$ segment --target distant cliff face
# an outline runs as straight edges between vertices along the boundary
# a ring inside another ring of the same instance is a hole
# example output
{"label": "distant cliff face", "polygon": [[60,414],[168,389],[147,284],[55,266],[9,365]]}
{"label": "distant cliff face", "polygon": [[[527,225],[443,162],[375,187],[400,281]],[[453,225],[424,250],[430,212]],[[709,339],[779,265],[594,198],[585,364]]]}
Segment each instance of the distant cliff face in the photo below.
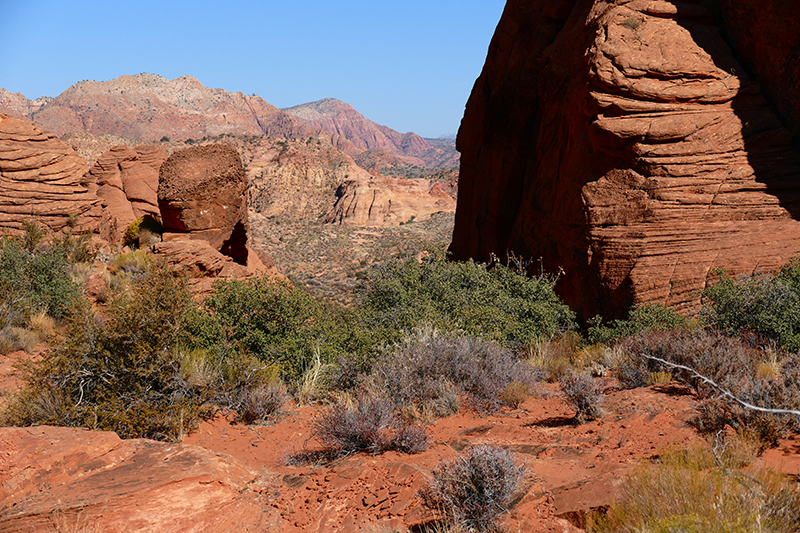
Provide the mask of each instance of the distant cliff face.
{"label": "distant cliff face", "polygon": [[[800,160],[790,134],[798,131],[798,61],[791,61],[800,47],[800,33],[787,22],[800,20],[800,4],[770,0],[752,2],[736,1],[509,0],[488,52],[486,63],[469,99],[457,142],[462,158],[455,231],[451,249],[456,259],[485,258],[510,252],[542,261],[545,270],[565,269],[559,285],[562,296],[586,318],[600,312],[607,317],[622,315],[632,303],[661,302],[690,315],[699,308],[699,291],[715,280],[714,269],[723,268],[733,275],[773,270],[800,251]],[[721,34],[711,13],[700,4],[719,7]]]}

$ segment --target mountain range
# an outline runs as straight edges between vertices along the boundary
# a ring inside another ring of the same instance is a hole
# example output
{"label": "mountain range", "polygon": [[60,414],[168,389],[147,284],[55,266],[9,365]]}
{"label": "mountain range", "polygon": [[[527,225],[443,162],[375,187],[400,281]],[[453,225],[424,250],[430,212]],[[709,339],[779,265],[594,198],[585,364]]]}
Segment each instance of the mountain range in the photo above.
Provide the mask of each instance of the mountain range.
{"label": "mountain range", "polygon": [[315,137],[330,140],[331,144],[354,158],[368,152],[370,157],[398,157],[407,164],[425,166],[455,165],[459,159],[453,142],[431,142],[414,133],[401,133],[367,119],[347,103],[331,98],[280,110],[259,96],[205,87],[200,81],[189,75],[170,80],[154,74],[141,73],[136,75],[126,75],[107,81],[82,81],[73,85],[55,98],[45,97],[29,100],[23,95],[0,88],[0,112],[34,122],[59,136],[80,132],[102,135],[112,135],[145,141],[151,141],[167,138],[181,141],[228,134],[299,138]]}

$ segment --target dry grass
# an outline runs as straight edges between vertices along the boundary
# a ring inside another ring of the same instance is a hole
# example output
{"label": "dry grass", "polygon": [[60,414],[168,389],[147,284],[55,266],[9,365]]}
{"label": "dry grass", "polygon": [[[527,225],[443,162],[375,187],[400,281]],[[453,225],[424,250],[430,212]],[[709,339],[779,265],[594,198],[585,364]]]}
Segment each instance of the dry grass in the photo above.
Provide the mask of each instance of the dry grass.
{"label": "dry grass", "polygon": [[540,340],[529,344],[522,356],[531,366],[544,372],[546,376],[547,381],[552,383],[556,382],[563,376],[575,368],[581,369],[603,361],[605,354],[602,347],[595,345],[583,348],[579,346],[581,340],[579,335],[574,332],[569,332],[549,340]]}
{"label": "dry grass", "polygon": [[656,462],[640,464],[629,477],[621,498],[611,506],[606,516],[597,517],[589,530],[595,533],[613,532],[618,533],[650,532],[655,533],[683,532],[688,533],[790,533],[796,531],[800,518],[800,493],[795,482],[770,470],[750,467],[745,469],[735,468],[752,459],[752,446],[739,443],[722,449],[719,445],[715,448],[708,444],[697,445],[686,450],[673,449],[663,452]]}
{"label": "dry grass", "polygon": [[313,356],[312,363],[303,374],[302,378],[295,394],[295,399],[299,405],[306,405],[325,396],[324,378],[326,373],[330,366],[322,363],[320,349],[316,346]]}

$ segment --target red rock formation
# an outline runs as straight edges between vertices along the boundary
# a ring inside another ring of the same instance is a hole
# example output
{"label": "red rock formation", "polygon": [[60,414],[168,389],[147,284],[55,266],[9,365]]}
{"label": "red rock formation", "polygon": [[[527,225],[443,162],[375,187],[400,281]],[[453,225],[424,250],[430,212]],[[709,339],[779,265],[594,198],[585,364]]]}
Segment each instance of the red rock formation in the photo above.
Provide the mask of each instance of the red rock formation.
{"label": "red rock formation", "polygon": [[376,177],[368,180],[349,180],[339,186],[336,193],[337,201],[330,213],[326,217],[324,222],[356,226],[382,226],[395,225],[415,220],[427,220],[431,214],[439,212],[452,212],[455,207],[454,195],[446,190],[444,185],[424,179],[406,179],[383,177]]}
{"label": "red rock formation", "polygon": [[149,215],[160,221],[157,193],[160,166],[168,157],[160,148],[150,145],[139,146],[134,149],[119,144],[100,156],[90,171],[89,177],[98,185],[97,196],[102,200],[108,223],[104,228],[105,237],[112,242],[119,242],[126,228],[135,220],[145,215]]}
{"label": "red rock formation", "polygon": [[255,274],[265,274],[268,268],[248,246],[247,181],[238,151],[231,146],[218,144],[195,147],[175,152],[161,166],[158,190],[158,203],[164,228],[163,242],[155,245],[153,251],[167,256],[172,263],[186,267],[191,274],[227,277],[239,277]]}
{"label": "red rock formation", "polygon": [[[694,1],[510,0],[491,44],[484,70],[474,86],[457,139],[462,158],[455,231],[451,248],[456,258],[488,259],[489,254],[512,252],[535,259],[541,257],[545,270],[565,269],[558,290],[586,319],[597,313],[618,317],[634,302],[659,302],[689,314],[698,310],[698,292],[714,279],[713,270],[721,267],[736,275],[775,269],[800,251],[800,181],[800,159],[790,143],[790,134],[770,109],[756,82],[749,78],[714,25],[711,13]],[[753,29],[756,39],[770,40],[770,25]],[[800,33],[785,36],[798,45]]]}
{"label": "red rock formation", "polygon": [[278,511],[269,507],[268,496],[259,492],[269,479],[267,472],[258,473],[229,456],[215,453],[196,446],[164,443],[140,439],[122,441],[115,433],[41,426],[29,428],[0,428],[0,528],[5,533],[64,531],[141,532],[273,531],[282,529],[285,524]]}
{"label": "red rock formation", "polygon": [[101,216],[101,207],[92,185],[82,180],[87,169],[83,160],[68,146],[53,135],[34,124],[0,113],[0,229],[18,232],[22,231],[24,219],[34,219],[55,231],[59,231],[71,225],[77,230],[96,230]]}
{"label": "red rock formation", "polygon": [[782,121],[792,132],[796,146],[800,145],[800,39],[798,35],[798,22],[800,18],[800,3],[778,0],[719,0],[720,13],[724,22],[724,30],[733,49],[751,76],[758,80],[764,94],[777,111]]}

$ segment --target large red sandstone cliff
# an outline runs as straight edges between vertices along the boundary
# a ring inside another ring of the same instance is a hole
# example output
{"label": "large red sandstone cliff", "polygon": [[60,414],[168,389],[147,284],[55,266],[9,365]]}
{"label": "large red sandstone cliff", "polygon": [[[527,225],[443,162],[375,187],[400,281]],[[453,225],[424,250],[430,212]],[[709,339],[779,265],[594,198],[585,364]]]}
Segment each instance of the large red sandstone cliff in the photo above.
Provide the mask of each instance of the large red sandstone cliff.
{"label": "large red sandstone cliff", "polygon": [[[565,270],[558,287],[563,297],[587,319],[597,313],[619,317],[633,303],[658,302],[691,314],[699,308],[699,291],[715,280],[714,269],[723,268],[732,274],[748,274],[775,269],[800,251],[800,157],[791,143],[791,131],[798,131],[798,62],[777,61],[797,54],[800,32],[787,21],[800,21],[800,4],[776,1],[722,0],[718,20],[697,1],[600,0],[509,0],[488,52],[486,63],[469,99],[457,140],[462,157],[456,224],[451,249],[456,259],[482,259],[511,252],[541,261],[547,271]],[[734,51],[741,51],[743,66]]]}

